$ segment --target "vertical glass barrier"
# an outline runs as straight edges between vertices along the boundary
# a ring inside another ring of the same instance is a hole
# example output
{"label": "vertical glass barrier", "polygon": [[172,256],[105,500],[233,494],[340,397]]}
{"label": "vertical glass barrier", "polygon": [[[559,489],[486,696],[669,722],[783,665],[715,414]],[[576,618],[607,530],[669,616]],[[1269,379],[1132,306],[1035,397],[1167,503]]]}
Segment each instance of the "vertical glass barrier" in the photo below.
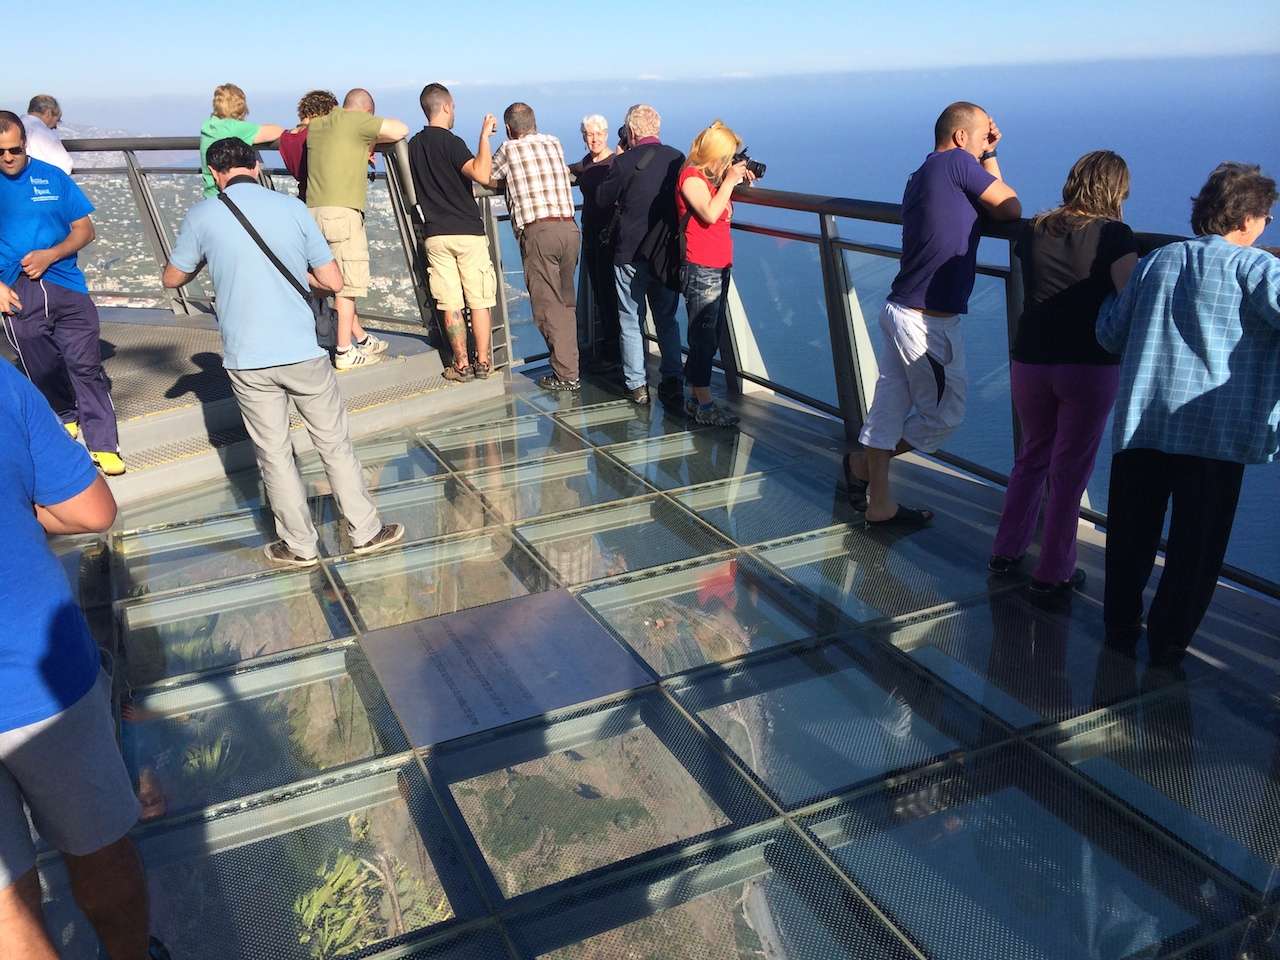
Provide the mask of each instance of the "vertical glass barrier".
{"label": "vertical glass barrier", "polygon": [[[170,241],[174,241],[189,209],[203,199],[202,178],[194,168],[191,173],[177,174],[147,173],[146,179],[156,205],[159,216],[169,235]],[[207,268],[201,271],[193,281],[186,286],[186,291],[193,296],[207,298],[212,296],[212,286]]]}
{"label": "vertical glass barrier", "polygon": [[[389,191],[386,180],[381,178],[369,184],[366,208],[366,231],[368,239],[370,259],[370,279],[368,296],[361,305],[362,312],[415,324],[422,323],[403,245],[395,220]],[[290,176],[277,177],[281,186],[291,182]]]}
{"label": "vertical glass barrier", "polygon": [[749,343],[738,343],[743,371],[767,378],[779,384],[832,405],[837,399],[819,249],[818,244],[739,231],[734,231],[734,279],[754,341],[754,351]]}
{"label": "vertical glass barrier", "polygon": [[502,290],[507,306],[512,359],[517,359],[547,351],[546,345],[533,324],[532,313],[524,278],[521,253],[509,221],[499,221],[498,232],[503,267]]}
{"label": "vertical glass barrier", "polygon": [[[95,173],[90,170],[77,172],[74,178],[94,207],[93,219],[96,231],[96,240],[79,254],[79,262],[91,291],[106,291],[130,294],[129,302],[134,305],[163,306],[166,302],[160,282],[160,271],[144,230],[125,173]],[[109,305],[111,298],[98,301]]]}

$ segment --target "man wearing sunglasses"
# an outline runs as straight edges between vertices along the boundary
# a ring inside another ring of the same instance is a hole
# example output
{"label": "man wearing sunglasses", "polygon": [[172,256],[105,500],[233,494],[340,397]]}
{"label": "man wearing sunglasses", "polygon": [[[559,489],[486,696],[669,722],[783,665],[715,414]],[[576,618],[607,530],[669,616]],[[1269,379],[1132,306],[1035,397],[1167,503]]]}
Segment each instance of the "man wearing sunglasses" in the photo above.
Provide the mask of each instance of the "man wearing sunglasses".
{"label": "man wearing sunglasses", "polygon": [[101,363],[99,317],[76,259],[78,251],[93,241],[92,205],[67,173],[48,163],[28,156],[25,130],[20,118],[10,111],[0,111],[0,308],[7,335],[27,376],[40,390],[74,438],[82,433],[94,464],[109,477],[126,472],[120,455],[116,419],[110,396],[110,383]]}

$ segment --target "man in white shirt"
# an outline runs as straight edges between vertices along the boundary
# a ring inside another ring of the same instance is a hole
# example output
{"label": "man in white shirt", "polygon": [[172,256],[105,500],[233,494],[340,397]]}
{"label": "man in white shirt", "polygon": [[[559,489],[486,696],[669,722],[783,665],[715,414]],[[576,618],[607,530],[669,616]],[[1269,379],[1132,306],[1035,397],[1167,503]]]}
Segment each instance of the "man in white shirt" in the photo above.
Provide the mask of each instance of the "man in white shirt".
{"label": "man in white shirt", "polygon": [[72,160],[55,131],[62,118],[62,111],[56,99],[49,95],[40,94],[30,98],[27,115],[21,118],[26,134],[27,155],[46,162],[58,167],[68,174],[72,173]]}

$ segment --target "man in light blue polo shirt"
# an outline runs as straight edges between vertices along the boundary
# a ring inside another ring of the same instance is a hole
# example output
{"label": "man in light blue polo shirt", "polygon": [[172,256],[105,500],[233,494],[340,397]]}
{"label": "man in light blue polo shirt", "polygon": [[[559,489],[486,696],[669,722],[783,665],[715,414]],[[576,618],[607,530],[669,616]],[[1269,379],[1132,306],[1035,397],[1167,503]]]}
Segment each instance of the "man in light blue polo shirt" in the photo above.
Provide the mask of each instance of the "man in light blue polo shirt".
{"label": "man in light blue polo shirt", "polygon": [[[266,556],[276,563],[307,567],[317,562],[318,540],[289,438],[289,399],[293,402],[324,465],[337,505],[348,522],[354,553],[367,553],[396,543],[405,535],[402,524],[383,524],[365,486],[360,463],[351,445],[346,411],[327,353],[317,344],[313,312],[300,291],[279,271],[219,195],[190,208],[162,278],[165,286],[173,289],[187,283],[207,261],[216,294],[218,319],[224,346],[224,362],[248,433],[253,443],[280,539],[267,545]],[[298,284],[337,293],[343,285],[328,245],[302,202],[258,185],[258,163],[251,147],[230,137],[211,144],[205,156],[216,186],[235,205]]]}

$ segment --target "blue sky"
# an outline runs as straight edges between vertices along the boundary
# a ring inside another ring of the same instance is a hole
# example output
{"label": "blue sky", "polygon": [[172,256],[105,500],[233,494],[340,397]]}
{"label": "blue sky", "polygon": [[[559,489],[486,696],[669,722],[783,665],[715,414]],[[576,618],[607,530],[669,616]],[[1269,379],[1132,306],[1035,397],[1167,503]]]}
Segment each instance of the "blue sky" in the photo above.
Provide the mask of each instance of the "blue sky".
{"label": "blue sky", "polygon": [[133,0],[127,4],[75,1],[60,3],[47,47],[36,36],[8,48],[2,100],[25,99],[28,86],[70,97],[138,96],[203,92],[229,78],[258,93],[292,91],[301,85],[411,87],[432,78],[461,83],[708,77],[1069,60],[1162,57],[1280,51],[1280,4],[1272,0],[1173,0],[1132,2],[995,0],[978,4],[922,0],[913,3],[747,0],[723,4],[690,3],[686,0],[648,0],[643,4],[613,0],[564,0],[550,5],[511,0],[480,4],[428,4],[398,0],[224,6],[186,1]]}

